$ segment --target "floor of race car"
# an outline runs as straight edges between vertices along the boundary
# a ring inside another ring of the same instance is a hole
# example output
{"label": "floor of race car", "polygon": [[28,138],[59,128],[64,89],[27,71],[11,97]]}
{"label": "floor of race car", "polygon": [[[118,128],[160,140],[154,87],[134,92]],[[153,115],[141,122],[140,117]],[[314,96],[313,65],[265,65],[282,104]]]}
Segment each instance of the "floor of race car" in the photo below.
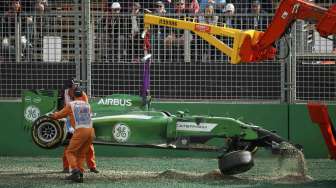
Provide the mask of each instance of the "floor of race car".
{"label": "floor of race car", "polygon": [[102,173],[96,174],[87,172],[84,176],[84,183],[79,185],[63,179],[67,175],[61,172],[61,158],[38,158],[0,157],[0,187],[60,187],[64,188],[73,187],[123,187],[138,188],[161,187],[198,187],[202,188],[211,187],[228,187],[233,188],[250,187],[259,188],[274,187],[278,188],[287,187],[304,188],[313,187],[336,187],[336,162],[324,159],[318,160],[319,159],[306,160],[306,165],[308,169],[307,175],[300,175],[296,160],[286,160],[280,168],[277,158],[259,158],[255,159],[255,167],[251,170],[243,174],[232,176],[222,176],[217,169],[217,160],[213,159],[169,158],[109,158],[97,157],[98,168]]}

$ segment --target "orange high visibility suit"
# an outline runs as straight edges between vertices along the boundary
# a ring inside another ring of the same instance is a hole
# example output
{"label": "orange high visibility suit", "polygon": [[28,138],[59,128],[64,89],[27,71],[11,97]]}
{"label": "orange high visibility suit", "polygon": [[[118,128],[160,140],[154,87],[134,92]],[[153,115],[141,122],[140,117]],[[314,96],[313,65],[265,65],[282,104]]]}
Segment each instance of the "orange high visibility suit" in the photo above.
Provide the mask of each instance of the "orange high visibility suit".
{"label": "orange high visibility suit", "polygon": [[[91,169],[96,169],[95,153],[93,144],[91,144],[89,148],[88,152],[86,156],[86,163],[88,168]],[[69,163],[67,159],[66,154],[68,146],[66,146],[65,145],[62,159],[63,161],[63,169],[69,169]],[[64,93],[64,101],[65,105],[70,103],[72,101],[71,96],[69,93],[69,89],[66,89]],[[88,98],[84,91],[83,93],[82,91],[82,96],[77,99],[87,102],[88,102]]]}
{"label": "orange high visibility suit", "polygon": [[94,138],[94,130],[92,127],[91,112],[91,108],[89,103],[83,101],[78,98],[68,104],[59,112],[55,112],[52,116],[53,119],[58,119],[63,118],[69,116],[71,125],[75,129],[74,133],[66,150],[66,157],[69,163],[69,165],[72,170],[77,169],[84,173],[83,163],[86,155]]}

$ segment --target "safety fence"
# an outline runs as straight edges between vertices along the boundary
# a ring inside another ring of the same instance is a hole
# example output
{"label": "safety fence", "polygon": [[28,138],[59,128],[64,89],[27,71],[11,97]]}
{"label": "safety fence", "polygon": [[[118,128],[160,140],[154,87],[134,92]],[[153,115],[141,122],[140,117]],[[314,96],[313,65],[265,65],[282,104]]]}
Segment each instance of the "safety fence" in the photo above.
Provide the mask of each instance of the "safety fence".
{"label": "safety fence", "polygon": [[[121,11],[112,10],[113,1],[58,0],[60,1],[50,1],[44,5],[45,9],[40,10],[36,3],[20,12],[10,11],[11,1],[7,1],[8,6],[0,14],[1,19],[0,34],[1,43],[0,56],[0,98],[19,98],[23,90],[30,89],[59,89],[63,87],[64,81],[72,77],[79,79],[92,97],[104,96],[117,93],[139,94],[142,82],[143,66],[140,60],[144,56],[143,41],[141,34],[143,27],[143,14],[149,12],[167,17],[192,20],[197,22],[208,23],[239,29],[254,29],[264,31],[271,22],[276,4],[270,4],[260,1],[262,10],[258,13],[248,11],[253,4],[242,1],[234,1],[234,13],[230,14],[226,11],[209,11],[209,6],[205,6],[199,1],[201,8],[200,13],[173,13],[174,8],[167,9],[166,13],[155,13],[157,7],[154,3],[140,2],[140,12],[136,13],[137,4],[130,1],[119,3]],[[275,103],[286,102],[306,102],[310,100],[335,101],[335,64],[336,58],[334,38],[329,39],[321,38],[314,30],[314,26],[308,22],[298,21],[291,28],[291,32],[275,44],[279,54],[275,60],[256,63],[233,65],[229,64],[230,58],[191,32],[182,30],[165,27],[153,26],[151,30],[151,53],[153,57],[151,65],[151,82],[150,93],[152,97],[163,100],[198,100],[252,103],[259,102]],[[232,39],[227,37],[218,37],[231,47]],[[319,5],[329,7],[333,1],[319,1]],[[232,10],[228,0],[223,9]]]}

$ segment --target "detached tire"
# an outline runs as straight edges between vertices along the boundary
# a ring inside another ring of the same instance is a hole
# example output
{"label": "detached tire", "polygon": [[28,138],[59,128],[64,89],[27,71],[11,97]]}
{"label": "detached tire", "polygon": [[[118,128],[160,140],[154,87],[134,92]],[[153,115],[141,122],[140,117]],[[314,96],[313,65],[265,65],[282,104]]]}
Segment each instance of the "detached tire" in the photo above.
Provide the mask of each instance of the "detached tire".
{"label": "detached tire", "polygon": [[60,146],[63,140],[64,136],[64,131],[63,127],[60,123],[60,122],[51,118],[47,116],[42,116],[37,119],[34,122],[32,126],[32,138],[35,144],[42,148],[47,149],[52,149],[57,147]]}
{"label": "detached tire", "polygon": [[251,169],[254,165],[253,157],[252,156],[251,152],[247,151],[234,151],[229,153],[228,153],[218,159],[218,165],[220,170],[223,175],[232,175],[242,173],[247,171]]}

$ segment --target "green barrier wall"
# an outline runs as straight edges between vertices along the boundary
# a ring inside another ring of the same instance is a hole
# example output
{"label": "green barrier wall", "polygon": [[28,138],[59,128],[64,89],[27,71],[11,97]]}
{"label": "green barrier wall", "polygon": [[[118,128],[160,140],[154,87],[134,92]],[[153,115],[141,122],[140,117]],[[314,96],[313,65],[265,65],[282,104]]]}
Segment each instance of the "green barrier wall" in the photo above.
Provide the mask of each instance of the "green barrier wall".
{"label": "green barrier wall", "polygon": [[[165,103],[153,102],[153,108],[169,111],[174,113],[178,110],[189,110],[191,114],[222,116],[229,116],[234,118],[238,118],[246,122],[251,122],[256,125],[261,126],[267,129],[274,130],[283,137],[288,138],[294,143],[299,144],[303,146],[306,157],[311,158],[323,158],[327,157],[327,150],[318,127],[310,121],[305,105],[268,104],[230,104],[186,103]],[[61,156],[62,152],[62,147],[55,150],[46,150],[38,148],[31,140],[30,132],[24,129],[22,123],[22,106],[20,102],[0,102],[0,120],[2,129],[0,132],[0,155],[3,156]],[[210,156],[213,154],[199,152],[177,151],[150,149],[101,146],[95,146],[96,152],[98,156],[177,156],[181,157],[194,156]],[[329,107],[331,111],[334,107]]]}

